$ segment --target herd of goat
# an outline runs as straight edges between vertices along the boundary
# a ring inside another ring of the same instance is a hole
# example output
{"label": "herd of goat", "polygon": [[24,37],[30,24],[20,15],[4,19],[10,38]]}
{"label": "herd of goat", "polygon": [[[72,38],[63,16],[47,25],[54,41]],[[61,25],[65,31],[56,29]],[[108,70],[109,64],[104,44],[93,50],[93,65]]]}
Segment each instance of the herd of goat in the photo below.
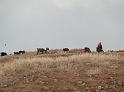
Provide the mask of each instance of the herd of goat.
{"label": "herd of goat", "polygon": [[[48,50],[50,49],[46,47],[46,49],[42,48],[37,48],[37,55],[40,51],[43,55],[43,53],[47,53],[47,49]],[[84,49],[85,54],[87,52],[91,52],[90,48],[86,47]],[[69,51],[69,48],[63,48],[64,53],[65,52]]]}
{"label": "herd of goat", "polygon": [[[44,54],[42,53],[47,53],[47,49],[48,51],[49,49],[47,46],[46,49],[42,48],[37,48],[37,55],[40,53]],[[25,53],[24,49],[23,51],[14,52],[14,55],[24,54]],[[84,52],[91,52],[90,48],[86,47],[84,48]],[[5,52],[1,52],[1,56],[6,56],[8,54]],[[69,48],[63,48],[64,53],[65,52],[68,52],[69,50]]]}
{"label": "herd of goat", "polygon": [[[42,48],[37,48],[37,55],[40,53],[44,54],[42,53],[47,53],[47,49],[48,51],[49,49],[47,46],[46,49]],[[24,49],[23,51],[14,52],[14,55],[24,54],[25,53]],[[90,48],[86,47],[84,49],[84,53],[88,52],[89,54],[91,52]],[[124,50],[112,51],[114,50],[108,50],[108,52],[124,52]],[[1,52],[1,56],[6,56],[8,54],[5,52]],[[68,52],[69,50],[69,48],[63,48],[64,53],[65,52]],[[98,48],[96,48],[96,51],[99,52],[104,52],[104,51]]]}
{"label": "herd of goat", "polygon": [[[17,55],[25,53],[24,49],[23,51],[14,52],[14,55]],[[1,52],[1,56],[6,56],[8,54],[5,52]],[[10,55],[11,55],[11,54],[10,53]]]}

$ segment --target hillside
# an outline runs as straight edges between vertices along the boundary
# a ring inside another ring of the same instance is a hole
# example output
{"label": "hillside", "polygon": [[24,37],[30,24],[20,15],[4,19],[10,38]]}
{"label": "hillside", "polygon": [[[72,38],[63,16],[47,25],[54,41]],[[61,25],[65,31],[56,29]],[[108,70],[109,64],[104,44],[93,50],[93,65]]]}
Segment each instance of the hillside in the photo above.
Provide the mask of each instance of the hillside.
{"label": "hillside", "polygon": [[49,53],[44,54],[40,54],[36,55],[36,52],[26,52],[25,54],[21,55],[12,55],[8,56],[0,57],[0,92],[124,92],[124,52],[113,52],[99,53],[99,54],[94,52],[92,53],[83,53],[83,50],[79,49],[74,49],[68,52],[64,52],[56,49],[57,50],[51,50],[47,52]]}

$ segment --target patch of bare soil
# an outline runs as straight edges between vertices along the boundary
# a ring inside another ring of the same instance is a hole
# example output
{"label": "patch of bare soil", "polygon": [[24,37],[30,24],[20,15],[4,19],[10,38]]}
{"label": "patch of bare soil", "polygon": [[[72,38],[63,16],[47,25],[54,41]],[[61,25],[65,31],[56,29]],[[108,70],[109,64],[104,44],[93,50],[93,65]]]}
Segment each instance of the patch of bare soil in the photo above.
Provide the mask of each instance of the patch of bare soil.
{"label": "patch of bare soil", "polygon": [[40,54],[38,55],[30,54],[15,56],[10,56],[0,57],[0,65],[1,69],[0,74],[0,92],[124,92],[124,53],[116,53],[96,54],[89,53],[91,54],[87,54],[81,53],[83,54],[67,53],[55,53],[53,54]]}

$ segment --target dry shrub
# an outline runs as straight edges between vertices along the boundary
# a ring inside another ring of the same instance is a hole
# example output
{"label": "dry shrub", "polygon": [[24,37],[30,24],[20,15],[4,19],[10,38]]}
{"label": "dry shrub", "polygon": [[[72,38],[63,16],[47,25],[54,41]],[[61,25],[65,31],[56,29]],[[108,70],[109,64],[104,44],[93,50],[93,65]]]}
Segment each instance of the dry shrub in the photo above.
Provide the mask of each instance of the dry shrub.
{"label": "dry shrub", "polygon": [[69,53],[84,53],[84,49],[82,48],[78,48],[74,49],[70,49]]}
{"label": "dry shrub", "polygon": [[8,62],[3,65],[5,66],[0,66],[3,68],[1,69],[7,70],[11,70],[9,69],[15,70],[17,68],[21,67],[25,67],[26,65],[27,64],[28,64],[35,67],[35,64],[41,64],[38,66],[42,66],[44,68],[49,68],[50,65],[54,63],[55,65],[56,63],[56,66],[62,67],[66,65],[64,64],[68,65],[73,62],[73,63],[78,64],[82,64],[89,63],[96,66],[106,66],[110,65],[112,61],[120,60],[118,55],[113,55],[109,54],[111,55],[99,54],[95,54],[93,55],[88,53],[88,54],[73,55],[71,56],[66,57],[60,56],[56,58],[43,57],[39,57],[25,58],[15,59],[11,62]]}
{"label": "dry shrub", "polygon": [[[117,54],[111,53],[85,53],[81,54],[73,53],[74,54],[64,52],[61,50],[54,50],[50,52],[49,53],[36,55],[36,52],[25,53],[24,55],[9,56],[5,57],[0,57],[0,61],[1,59],[2,61],[0,65],[0,82],[3,83],[9,83],[11,79],[12,80],[17,84],[21,86],[21,85],[25,85],[23,89],[27,89],[29,86],[31,90],[35,88],[40,90],[41,92],[41,84],[47,86],[50,90],[54,89],[55,90],[67,91],[68,90],[73,91],[77,89],[80,90],[90,86],[94,87],[95,90],[96,86],[100,85],[104,78],[104,81],[110,81],[110,77],[116,76],[112,74],[116,74],[120,77],[116,77],[117,81],[122,79],[123,75],[122,74],[124,69],[123,66],[124,62],[124,58],[122,57],[124,54],[121,53],[121,55],[116,53]],[[104,82],[103,85],[107,85],[108,82]],[[81,85],[86,85],[84,86],[80,86],[80,84],[80,83],[84,83],[82,84]],[[12,85],[9,87],[16,87],[15,85],[13,86]],[[55,54],[50,54],[53,53]],[[110,75],[112,76],[107,76]],[[43,87],[42,90],[44,89]]]}

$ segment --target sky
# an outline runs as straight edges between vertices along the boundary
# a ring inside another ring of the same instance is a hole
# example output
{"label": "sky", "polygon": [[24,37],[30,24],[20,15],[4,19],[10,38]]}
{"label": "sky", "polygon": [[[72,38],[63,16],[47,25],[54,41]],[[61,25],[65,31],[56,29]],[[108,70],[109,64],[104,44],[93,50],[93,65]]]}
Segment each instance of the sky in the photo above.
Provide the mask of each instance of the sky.
{"label": "sky", "polygon": [[48,47],[51,49],[61,49],[65,47],[67,47],[71,49],[88,47],[92,50],[96,50],[96,46],[97,46],[99,42],[102,42],[103,48],[104,51],[113,50],[118,50],[123,49],[124,51],[124,0],[0,0],[0,52],[4,51],[8,53],[12,53],[15,51],[23,50],[28,51],[36,51],[37,48],[44,48]]}

